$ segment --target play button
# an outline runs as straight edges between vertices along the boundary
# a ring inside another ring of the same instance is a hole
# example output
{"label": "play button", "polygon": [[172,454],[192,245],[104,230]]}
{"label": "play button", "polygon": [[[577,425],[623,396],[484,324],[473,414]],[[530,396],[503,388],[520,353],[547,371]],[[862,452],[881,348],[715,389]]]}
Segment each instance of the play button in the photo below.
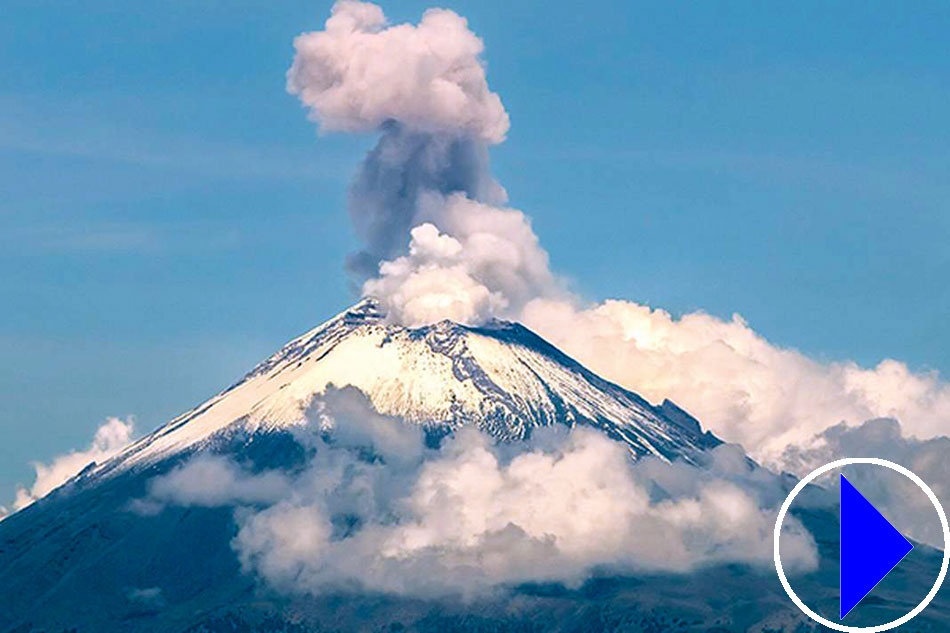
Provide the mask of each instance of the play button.
{"label": "play button", "polygon": [[841,620],[856,607],[914,547],[843,475],[840,475],[840,616]]}
{"label": "play button", "polygon": [[[775,568],[782,586],[793,603],[807,616],[828,629],[848,633],[882,633],[907,623],[926,609],[937,594],[950,568],[950,522],[934,492],[921,478],[901,465],[879,458],[865,457],[841,459],[824,465],[803,477],[792,489],[779,509],[773,532],[773,545]],[[803,602],[790,583],[782,564],[780,543],[785,519],[796,496],[824,475],[844,467],[861,464],[886,468],[901,474],[920,488],[931,502],[940,521],[944,543],[940,570],[930,590],[919,603],[903,615],[889,622],[867,626],[846,625],[841,621],[889,574],[914,547],[845,479],[841,476],[840,509],[840,620],[835,621],[822,616]]]}

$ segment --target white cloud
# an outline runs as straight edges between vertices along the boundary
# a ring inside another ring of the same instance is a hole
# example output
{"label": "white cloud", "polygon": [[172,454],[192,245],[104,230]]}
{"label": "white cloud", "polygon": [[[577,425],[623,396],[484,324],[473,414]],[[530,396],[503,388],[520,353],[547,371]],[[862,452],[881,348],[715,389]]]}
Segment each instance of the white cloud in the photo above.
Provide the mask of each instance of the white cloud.
{"label": "white cloud", "polygon": [[753,330],[739,315],[727,321],[700,312],[674,318],[667,312],[632,302],[611,300],[585,310],[565,301],[537,300],[526,305],[521,321],[598,373],[633,390],[651,400],[672,399],[702,421],[703,425],[727,441],[741,443],[754,457],[773,463],[787,446],[803,443],[833,424],[843,421],[853,425],[875,417],[897,417],[914,437],[931,437],[945,433],[950,422],[950,386],[935,373],[913,373],[902,363],[889,359],[868,370],[853,363],[819,363],[792,349],[775,346]]}
{"label": "white cloud", "polygon": [[[404,424],[397,418],[380,414],[360,390],[351,386],[340,388],[331,386],[318,398],[313,401],[307,411],[307,417],[315,423],[320,430],[331,434],[334,446],[343,448],[370,449],[389,462],[399,466],[417,463],[422,457],[425,440],[423,428],[416,424]],[[305,443],[312,438],[305,435],[299,439]]]}
{"label": "white cloud", "polygon": [[152,501],[189,506],[217,506],[232,503],[255,504],[273,502],[289,495],[290,481],[282,473],[270,471],[259,474],[250,474],[226,457],[201,454],[173,470],[167,475],[151,480],[149,487],[149,495]]}
{"label": "white cloud", "polygon": [[461,323],[478,324],[492,317],[515,317],[526,303],[537,296],[557,296],[561,294],[560,283],[550,271],[547,254],[541,247],[527,217],[518,210],[478,203],[457,192],[449,197],[430,193],[421,198],[419,216],[430,220],[412,229],[408,255],[380,264],[379,277],[366,281],[363,293],[378,298],[392,320],[407,325],[421,325],[447,318]]}
{"label": "white cloud", "polygon": [[503,141],[509,126],[508,116],[497,94],[488,89],[484,68],[479,58],[483,48],[483,42],[468,29],[466,20],[448,9],[428,9],[418,25],[404,24],[388,26],[381,7],[370,3],[342,0],[335,4],[323,30],[301,34],[294,41],[296,55],[288,76],[287,89],[301,99],[324,130],[356,132],[374,130],[387,121],[397,121],[417,131],[462,134],[480,139],[487,144]]}
{"label": "white cloud", "polygon": [[[281,502],[261,512],[244,515],[234,545],[244,566],[277,587],[294,592],[319,593],[343,585],[387,593],[429,596],[451,594],[473,597],[497,587],[531,581],[560,582],[575,587],[600,570],[684,572],[721,561],[769,565],[774,510],[762,506],[754,488],[718,475],[706,477],[690,466],[679,472],[658,461],[649,466],[689,490],[659,501],[649,498],[647,472],[632,464],[626,449],[593,430],[577,429],[552,451],[528,450],[505,462],[486,437],[469,428],[420,465],[402,497],[363,516],[359,528],[343,536],[338,533],[336,507],[324,496],[304,496]],[[788,539],[788,556],[799,570],[813,567],[817,557],[810,537],[795,523]]]}
{"label": "white cloud", "polygon": [[[777,505],[785,496],[778,478],[761,469],[752,468],[735,447],[723,446],[712,452],[707,469],[646,459],[634,463],[624,446],[591,429],[544,431],[527,443],[497,446],[486,436],[468,427],[436,449],[426,449],[418,427],[374,413],[365,397],[351,389],[334,393],[329,401],[314,404],[315,424],[301,441],[315,449],[307,467],[294,475],[283,496],[261,509],[262,496],[254,499],[256,508],[238,507],[234,513],[240,529],[232,544],[244,568],[280,590],[298,593],[318,593],[343,587],[397,594],[475,596],[502,586],[530,581],[553,581],[575,586],[599,571],[618,572],[639,570],[681,572],[720,562],[771,564],[771,530]],[[817,556],[810,536],[793,520],[786,544],[792,567],[813,568]],[[167,499],[195,503],[195,497],[168,492],[176,485],[190,491],[194,484],[182,479],[186,474],[201,474],[187,466],[151,486]],[[248,502],[242,487],[222,486],[232,493],[226,503],[241,507]],[[228,480],[258,481],[275,473],[233,475],[233,465]],[[214,504],[225,502],[222,495],[213,496]],[[370,416],[366,423],[357,422],[365,412]]]}
{"label": "white cloud", "polygon": [[[379,278],[368,280],[363,288],[365,294],[379,298],[383,308],[392,321],[411,326],[423,325],[444,319],[465,323],[480,323],[493,314],[502,312],[509,303],[501,293],[492,291],[472,275],[462,258],[463,247],[457,239],[439,233],[434,225],[426,223],[412,229],[409,255],[381,264]],[[451,253],[439,252],[439,247],[451,247]]]}
{"label": "white cloud", "polygon": [[36,475],[34,483],[28,488],[22,487],[18,489],[13,509],[20,510],[46,495],[66,482],[92,463],[100,463],[116,454],[133,440],[134,424],[133,419],[108,418],[97,430],[90,446],[85,451],[74,451],[56,458],[48,464],[33,462]]}

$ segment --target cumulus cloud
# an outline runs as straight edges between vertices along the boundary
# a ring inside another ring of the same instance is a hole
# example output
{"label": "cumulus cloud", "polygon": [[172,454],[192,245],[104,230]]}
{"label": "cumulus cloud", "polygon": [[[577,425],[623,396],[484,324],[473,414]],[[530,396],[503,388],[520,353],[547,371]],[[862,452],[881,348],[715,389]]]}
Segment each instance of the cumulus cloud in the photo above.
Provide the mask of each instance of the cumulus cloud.
{"label": "cumulus cloud", "polygon": [[[945,437],[923,440],[905,437],[897,420],[883,418],[866,421],[863,425],[854,427],[838,424],[817,435],[805,446],[788,447],[779,461],[784,468],[801,476],[822,465],[843,457],[879,457],[902,465],[916,474],[930,486],[945,508],[950,508],[950,438]],[[867,498],[905,534],[914,539],[944,549],[942,529],[932,503],[912,481],[898,473],[875,466],[854,466],[844,469],[845,475]],[[840,482],[836,472],[822,480],[822,484],[836,493]]]}
{"label": "cumulus cloud", "polygon": [[[700,566],[729,561],[768,565],[774,513],[761,507],[757,498],[743,487],[722,477],[699,483],[695,472],[665,473],[669,479],[690,478],[693,482],[677,482],[690,491],[654,502],[624,448],[592,430],[577,430],[552,451],[530,450],[505,463],[487,439],[474,430],[466,430],[421,464],[404,495],[395,499],[394,505],[375,509],[356,530],[341,536],[334,506],[321,496],[285,500],[263,511],[245,516],[234,544],[244,566],[279,588],[312,593],[348,586],[390,593],[421,595],[457,594],[472,596],[499,586],[535,581],[558,582],[576,586],[599,570],[614,572],[639,570],[685,572]],[[792,527],[789,556],[802,569],[815,565],[814,544],[799,526]]]}
{"label": "cumulus cloud", "polygon": [[151,500],[161,503],[169,503],[178,505],[215,506],[227,503],[254,504],[272,502],[289,494],[290,482],[282,473],[272,471],[259,474],[250,474],[225,456],[201,454],[162,477],[151,480],[149,490]]}
{"label": "cumulus cloud", "polygon": [[[770,565],[771,533],[777,504],[785,497],[779,478],[748,463],[736,447],[724,446],[713,451],[705,468],[650,459],[634,462],[622,445],[591,429],[544,431],[530,442],[500,447],[472,427],[444,440],[439,448],[427,448],[418,427],[374,413],[367,399],[353,390],[343,390],[314,405],[310,435],[299,438],[314,450],[309,466],[295,474],[286,494],[264,507],[243,507],[245,498],[237,491],[230,498],[165,495],[189,503],[234,505],[239,530],[232,544],[244,569],[283,591],[314,594],[346,588],[422,596],[457,595],[471,597],[504,586],[534,581],[559,582],[575,587],[594,574],[641,570],[686,572],[700,566],[729,562]],[[816,554],[810,535],[792,520],[786,545],[791,566],[806,570],[815,566]],[[169,475],[151,489],[190,484]],[[273,475],[245,473],[245,482]]]}
{"label": "cumulus cloud", "polygon": [[889,359],[868,370],[850,362],[820,363],[792,349],[777,347],[753,330],[739,315],[727,321],[700,312],[674,318],[667,312],[628,301],[608,301],[586,309],[570,302],[540,299],[527,304],[520,320],[599,374],[632,389],[651,400],[672,399],[696,416],[704,425],[725,440],[740,443],[758,459],[774,464],[786,446],[804,443],[828,427],[843,421],[853,425],[875,417],[898,417],[913,436],[930,437],[945,433],[950,416],[950,386],[935,373],[913,373],[902,363]]}
{"label": "cumulus cloud", "polygon": [[[308,419],[312,421],[321,432],[329,433],[334,447],[370,451],[390,463],[398,465],[417,463],[422,457],[425,444],[425,435],[421,426],[414,424],[404,424],[397,418],[378,413],[371,403],[359,389],[351,386],[340,388],[330,386],[320,398],[314,399],[306,413]],[[306,433],[299,440],[305,444],[312,444],[312,436]]]}
{"label": "cumulus cloud", "polygon": [[116,454],[132,441],[134,433],[134,423],[131,418],[124,420],[112,417],[106,420],[97,430],[91,444],[86,450],[76,451],[57,457],[48,464],[34,462],[35,480],[29,488],[21,487],[17,491],[13,509],[20,510],[48,494],[65,483],[91,464],[100,463]]}
{"label": "cumulus cloud", "polygon": [[335,4],[323,30],[301,34],[293,41],[296,54],[288,74],[287,89],[299,97],[325,131],[372,132],[388,121],[396,121],[416,131],[470,136],[486,143],[502,142],[509,127],[508,116],[498,95],[489,89],[480,55],[483,50],[483,42],[468,29],[466,20],[452,11],[441,9],[427,9],[418,25],[404,24],[389,26],[381,8],[371,3],[343,0]]}
{"label": "cumulus cloud", "polygon": [[381,264],[378,277],[367,281],[363,287],[363,293],[378,298],[392,320],[410,326],[421,325],[447,318],[464,324],[479,324],[492,317],[516,317],[526,303],[536,297],[562,294],[559,282],[550,271],[547,254],[541,247],[527,217],[518,210],[482,204],[457,193],[447,197],[430,193],[421,200],[422,217],[431,220],[412,228],[408,255]]}
{"label": "cumulus cloud", "polygon": [[445,318],[462,323],[479,323],[488,315],[499,312],[507,307],[508,301],[502,293],[492,290],[472,276],[463,259],[464,249],[459,240],[439,232],[436,226],[426,223],[412,229],[409,255],[382,264],[380,268],[381,278],[368,280],[363,286],[365,294],[381,297],[381,305],[391,320],[410,326],[424,325]]}

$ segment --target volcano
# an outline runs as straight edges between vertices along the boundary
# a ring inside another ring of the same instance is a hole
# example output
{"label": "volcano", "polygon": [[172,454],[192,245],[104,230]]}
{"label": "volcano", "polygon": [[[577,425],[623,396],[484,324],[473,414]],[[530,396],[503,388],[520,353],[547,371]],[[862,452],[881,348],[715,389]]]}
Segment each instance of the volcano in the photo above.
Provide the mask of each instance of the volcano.
{"label": "volcano", "polygon": [[389,324],[374,299],[365,300],[290,342],[231,387],[135,443],[115,459],[89,470],[88,477],[155,463],[186,451],[195,451],[227,435],[276,433],[306,422],[305,412],[311,400],[331,387],[353,387],[366,394],[378,412],[424,426],[428,433],[448,433],[465,425],[473,425],[502,441],[526,440],[534,429],[558,424],[592,426],[627,444],[633,454],[694,461],[703,450],[721,443],[714,436],[701,430],[699,422],[668,400],[655,407],[636,394],[600,378],[518,323],[494,320],[481,327],[470,327],[447,321],[415,329]]}
{"label": "volcano", "polygon": [[[544,585],[523,586],[473,602],[433,600],[345,591],[317,596],[290,596],[272,592],[240,566],[232,547],[236,532],[233,507],[168,507],[156,515],[132,511],[135,502],[148,494],[149,482],[197,455],[216,454],[261,469],[293,469],[302,457],[293,432],[308,423],[308,409],[315,398],[332,389],[358,389],[379,413],[422,428],[433,442],[473,425],[503,445],[527,441],[541,429],[559,426],[593,428],[626,445],[632,457],[700,465],[721,442],[672,401],[654,405],[632,392],[599,377],[520,324],[493,320],[477,328],[446,321],[413,329],[390,323],[375,301],[368,298],[287,344],[229,388],[139,440],[103,464],[90,464],[65,485],[0,523],[0,633],[109,633],[114,631],[167,633],[367,631],[728,631],[803,631],[805,619],[786,598],[773,573],[730,564],[684,575],[598,576],[579,588]],[[889,580],[896,610],[901,610],[916,570],[931,565],[937,554],[921,546]],[[836,517],[817,512],[803,519],[826,551],[837,533]],[[838,571],[823,568],[807,581],[814,592],[831,601]],[[750,595],[756,596],[755,608],[746,607]]]}

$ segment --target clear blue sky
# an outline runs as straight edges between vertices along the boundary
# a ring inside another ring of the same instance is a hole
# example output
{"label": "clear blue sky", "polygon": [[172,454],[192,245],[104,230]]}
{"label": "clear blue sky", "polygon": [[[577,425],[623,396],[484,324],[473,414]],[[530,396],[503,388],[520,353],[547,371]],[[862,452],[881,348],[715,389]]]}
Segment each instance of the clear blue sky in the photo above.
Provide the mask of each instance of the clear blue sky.
{"label": "clear blue sky", "polygon": [[[587,298],[628,297],[679,313],[700,308],[723,317],[738,311],[771,340],[822,358],[874,363],[887,356],[950,374],[950,246],[949,4],[943,3],[738,3],[600,2],[587,12],[576,2],[463,0],[442,4],[463,14],[486,42],[490,81],[512,116],[510,139],[492,153],[496,171],[515,205],[529,212],[554,264]],[[0,502],[31,475],[28,464],[86,444],[103,417],[134,414],[145,431],[221,389],[287,339],[345,307],[353,298],[341,269],[343,256],[355,246],[343,207],[347,181],[372,138],[319,137],[283,84],[295,34],[321,26],[331,3],[314,1],[108,0],[5,0],[0,33]],[[399,1],[382,5],[393,21],[416,20],[428,3]]]}

